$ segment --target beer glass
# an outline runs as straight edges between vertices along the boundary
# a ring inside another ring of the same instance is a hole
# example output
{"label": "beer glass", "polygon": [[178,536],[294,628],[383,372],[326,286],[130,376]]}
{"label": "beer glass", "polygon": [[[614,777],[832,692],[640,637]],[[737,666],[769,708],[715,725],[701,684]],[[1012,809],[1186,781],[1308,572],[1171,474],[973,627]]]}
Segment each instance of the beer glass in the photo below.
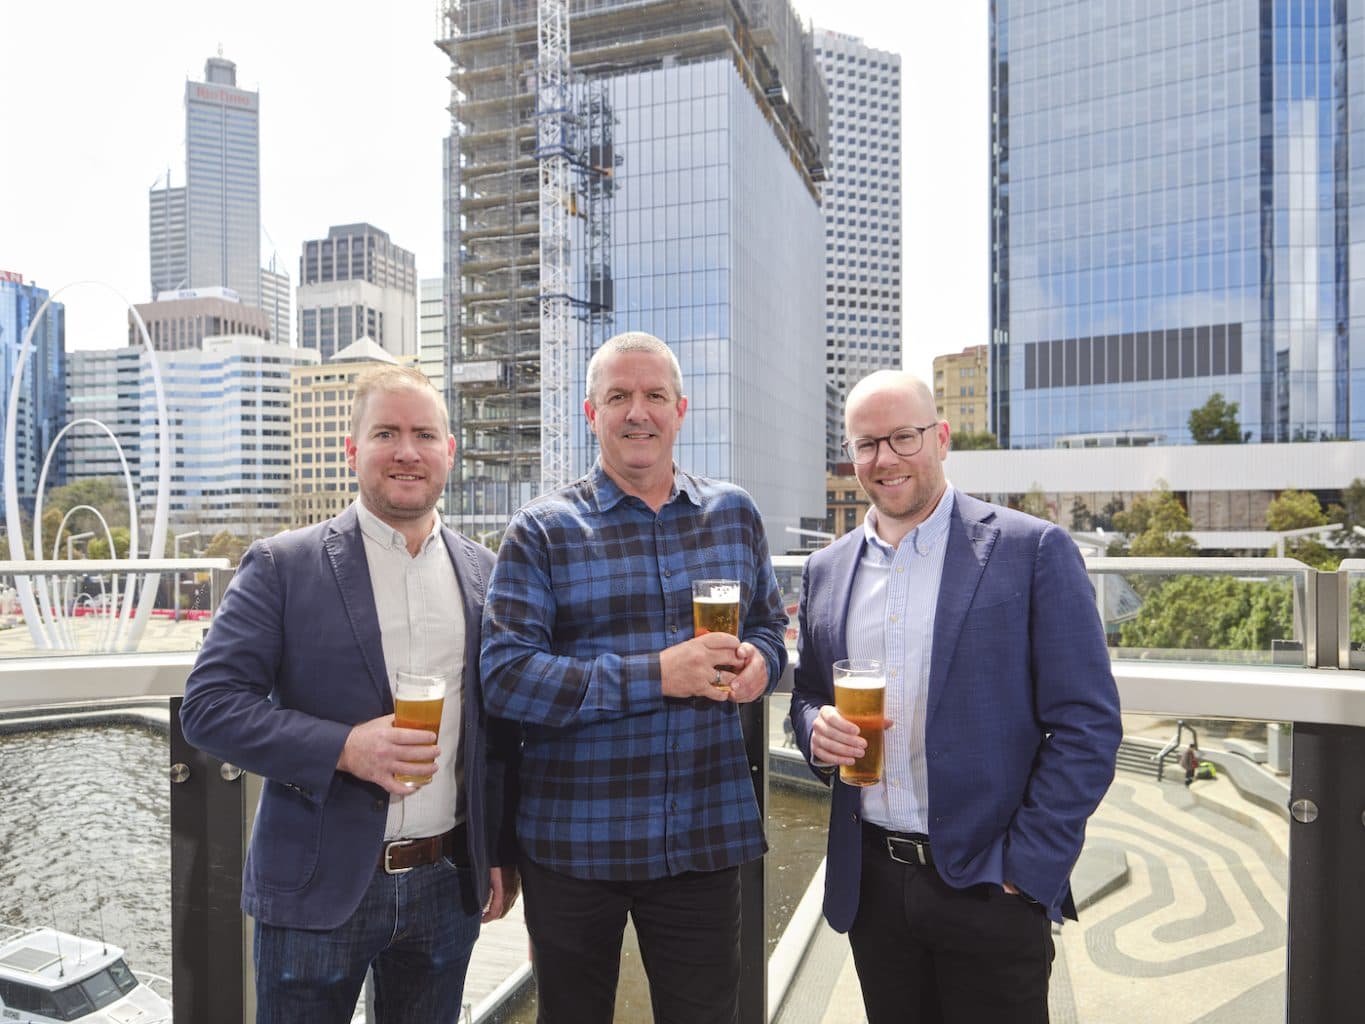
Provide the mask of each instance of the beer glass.
{"label": "beer glass", "polygon": [[835,661],[833,667],[835,706],[840,716],[858,726],[860,735],[867,741],[866,751],[850,766],[840,765],[840,778],[847,785],[863,787],[875,785],[881,781],[883,758],[883,735],[885,680],[884,666],[880,661],[865,659]]}
{"label": "beer glass", "polygon": [[[395,727],[426,730],[439,735],[446,687],[446,678],[439,674],[427,674],[400,670],[396,673],[395,702]],[[431,777],[399,773],[394,776],[400,782],[422,785],[429,781]]]}
{"label": "beer glass", "polygon": [[[700,636],[713,632],[727,633],[739,637],[739,627],[741,585],[738,580],[718,579],[706,579],[692,581],[693,603],[694,635]],[[722,675],[721,682],[715,684],[718,688],[729,690],[730,681]],[[718,666],[718,671],[731,672],[731,668]]]}

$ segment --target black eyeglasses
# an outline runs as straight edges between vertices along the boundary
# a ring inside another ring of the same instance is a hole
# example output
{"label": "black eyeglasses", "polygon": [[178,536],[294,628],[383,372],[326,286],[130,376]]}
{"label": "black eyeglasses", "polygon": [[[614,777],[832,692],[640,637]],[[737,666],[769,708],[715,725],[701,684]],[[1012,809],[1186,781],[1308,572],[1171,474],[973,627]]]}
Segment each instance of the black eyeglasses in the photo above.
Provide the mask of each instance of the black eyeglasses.
{"label": "black eyeglasses", "polygon": [[904,457],[911,457],[919,453],[923,445],[924,432],[937,428],[938,422],[922,426],[908,426],[899,428],[891,434],[878,437],[860,437],[844,440],[841,447],[855,465],[865,465],[875,460],[881,443],[885,442],[894,454]]}

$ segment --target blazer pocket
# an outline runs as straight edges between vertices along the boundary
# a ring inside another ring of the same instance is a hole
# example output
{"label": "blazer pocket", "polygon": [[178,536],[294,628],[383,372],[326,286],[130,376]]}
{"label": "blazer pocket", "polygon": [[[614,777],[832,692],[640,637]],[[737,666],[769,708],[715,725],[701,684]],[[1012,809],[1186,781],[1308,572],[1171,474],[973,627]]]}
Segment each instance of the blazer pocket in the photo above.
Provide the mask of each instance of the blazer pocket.
{"label": "blazer pocket", "polygon": [[313,878],[316,870],[321,842],[322,810],[295,791],[277,782],[266,780],[251,839],[254,872],[261,883],[279,892],[296,891],[306,886]]}
{"label": "blazer pocket", "polygon": [[984,630],[996,630],[1018,625],[1021,620],[1026,620],[1028,611],[1027,605],[1017,593],[1000,597],[996,597],[984,604],[974,604],[969,608],[963,621],[963,632],[976,632]]}

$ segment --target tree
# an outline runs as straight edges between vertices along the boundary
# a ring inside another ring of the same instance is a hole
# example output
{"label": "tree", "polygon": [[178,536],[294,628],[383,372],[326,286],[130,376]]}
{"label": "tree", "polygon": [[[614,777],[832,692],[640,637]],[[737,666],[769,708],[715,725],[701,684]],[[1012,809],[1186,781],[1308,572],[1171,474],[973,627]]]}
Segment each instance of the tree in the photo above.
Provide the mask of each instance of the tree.
{"label": "tree", "polygon": [[[1136,499],[1131,508],[1117,513],[1113,516],[1114,529],[1132,536],[1126,553],[1138,557],[1184,557],[1197,555],[1197,546],[1187,533],[1192,527],[1188,514],[1165,482],[1159,479],[1156,491]],[[1124,553],[1111,544],[1110,553]]]}
{"label": "tree", "polygon": [[[44,501],[44,512],[53,507],[63,513],[77,505],[87,505],[99,510],[110,527],[129,525],[127,492],[122,480],[117,477],[101,477],[79,480],[48,491]],[[77,512],[67,525],[76,532],[91,530],[102,530],[95,516],[87,512]]]}
{"label": "tree", "polygon": [[1029,515],[1051,522],[1055,522],[1055,518],[1047,499],[1039,485],[1035,481],[1026,493],[1018,502],[1015,507]]}
{"label": "tree", "polygon": [[1125,509],[1124,500],[1120,497],[1114,497],[1107,502],[1093,518],[1093,527],[1098,530],[1112,531],[1116,529],[1114,523],[1115,517]]}
{"label": "tree", "polygon": [[[1272,501],[1267,510],[1267,528],[1274,531],[1284,531],[1325,525],[1332,520],[1324,513],[1316,496],[1311,493],[1292,490],[1284,491]],[[1285,555],[1322,571],[1335,571],[1340,562],[1340,555],[1333,552],[1316,535],[1285,540]]]}
{"label": "tree", "polygon": [[1089,509],[1087,504],[1080,495],[1076,495],[1073,500],[1071,511],[1071,531],[1088,531],[1094,529],[1095,518]]}
{"label": "tree", "polygon": [[222,530],[213,536],[203,553],[205,557],[220,558],[227,558],[231,566],[236,567],[248,547],[250,542],[246,539],[226,530]]}
{"label": "tree", "polygon": [[951,445],[954,450],[962,451],[973,450],[993,450],[998,449],[998,439],[994,433],[987,431],[967,432],[952,434]]}
{"label": "tree", "polygon": [[1219,444],[1242,443],[1243,437],[1238,419],[1239,404],[1235,402],[1227,403],[1221,393],[1215,391],[1203,405],[1191,411],[1188,420],[1188,427],[1195,444]]}
{"label": "tree", "polygon": [[1121,646],[1191,650],[1270,651],[1272,640],[1293,638],[1293,584],[1284,577],[1267,582],[1254,582],[1230,576],[1181,575],[1169,579],[1146,595],[1135,619],[1120,626]]}
{"label": "tree", "polygon": [[1325,525],[1329,520],[1315,495],[1311,493],[1290,489],[1281,492],[1269,505],[1266,518],[1267,528],[1273,531],[1283,531]]}
{"label": "tree", "polygon": [[123,526],[115,526],[110,529],[117,554],[110,554],[108,541],[101,536],[91,538],[86,546],[86,554],[88,558],[95,559],[122,558],[128,557],[130,545],[130,532],[128,528]]}

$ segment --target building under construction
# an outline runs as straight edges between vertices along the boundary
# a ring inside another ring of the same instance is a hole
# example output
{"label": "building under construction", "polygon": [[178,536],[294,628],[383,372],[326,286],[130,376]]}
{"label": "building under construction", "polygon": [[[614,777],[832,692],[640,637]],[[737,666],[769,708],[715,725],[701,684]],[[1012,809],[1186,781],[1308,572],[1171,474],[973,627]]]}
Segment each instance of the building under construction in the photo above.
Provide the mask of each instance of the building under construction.
{"label": "building under construction", "polygon": [[784,0],[448,0],[439,44],[451,59],[452,133],[447,157],[445,294],[451,407],[459,445],[446,508],[467,533],[500,529],[520,503],[587,470],[595,453],[580,410],[586,358],[603,339],[618,330],[644,329],[666,340],[679,355],[691,402],[677,454],[684,469],[740,483],[752,492],[772,527],[823,516],[823,232],[817,187],[824,175],[826,99],[809,32]]}

